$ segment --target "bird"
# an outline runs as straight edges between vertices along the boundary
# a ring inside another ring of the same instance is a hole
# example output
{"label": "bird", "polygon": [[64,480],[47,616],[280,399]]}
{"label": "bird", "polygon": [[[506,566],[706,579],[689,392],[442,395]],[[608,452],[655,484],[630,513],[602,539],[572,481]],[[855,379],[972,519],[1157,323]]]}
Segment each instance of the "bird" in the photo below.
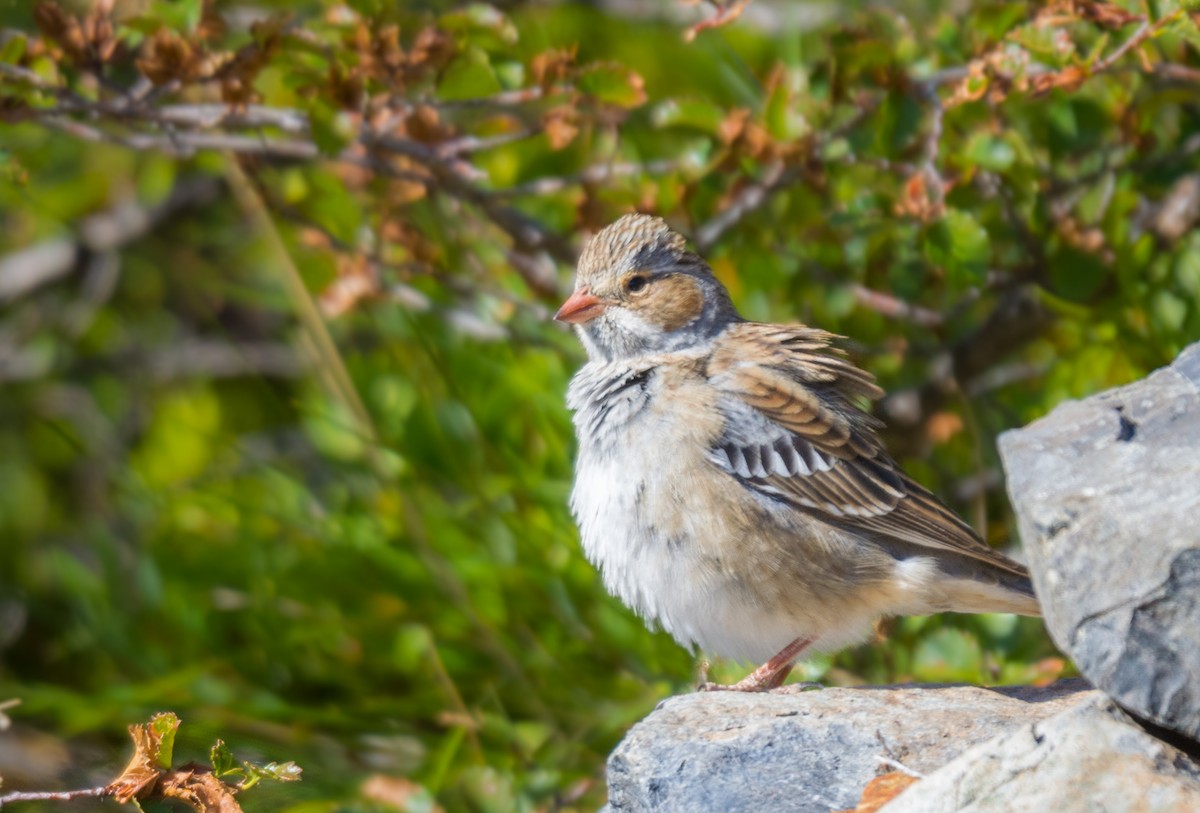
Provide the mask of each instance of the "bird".
{"label": "bird", "polygon": [[1041,614],[1026,568],[994,550],[933,494],[906,474],[888,454],[877,432],[883,424],[865,408],[884,394],[873,376],[850,361],[833,333],[801,324],[764,324],[743,319],[711,267],[662,218],[628,213],[588,239],[579,257],[574,289],[554,317],[574,327],[588,358],[572,379],[566,395],[578,443],[570,505],[587,558],[599,569],[605,587],[651,625],[663,628],[682,646],[759,666],[744,679],[729,685],[701,684],[701,688],[753,692],[779,688],[802,653],[838,650],[864,641],[883,617],[947,612]]}

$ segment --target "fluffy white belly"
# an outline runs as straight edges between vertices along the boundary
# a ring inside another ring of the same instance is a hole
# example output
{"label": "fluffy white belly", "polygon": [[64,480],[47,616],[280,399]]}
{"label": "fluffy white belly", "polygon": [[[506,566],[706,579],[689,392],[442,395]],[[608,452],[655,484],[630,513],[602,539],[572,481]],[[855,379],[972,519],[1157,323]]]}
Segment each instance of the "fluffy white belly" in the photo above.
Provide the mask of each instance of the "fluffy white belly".
{"label": "fluffy white belly", "polygon": [[861,640],[869,631],[874,614],[869,609],[802,600],[805,592],[798,583],[796,601],[771,601],[747,582],[745,555],[763,542],[734,523],[736,512],[720,503],[734,498],[727,492],[741,487],[708,462],[703,445],[681,441],[687,433],[654,415],[643,415],[597,442],[585,443],[580,450],[572,502],[587,557],[600,570],[606,588],[651,624],[658,624],[684,646],[697,647],[713,655],[762,663],[798,637],[816,638],[818,648],[836,648]]}
{"label": "fluffy white belly", "polygon": [[816,649],[834,649],[863,640],[881,611],[877,601],[900,599],[885,587],[874,591],[830,589],[846,574],[830,579],[810,568],[805,552],[812,545],[827,548],[860,543],[828,528],[820,541],[805,540],[811,530],[797,514],[745,489],[710,459],[713,439],[722,431],[724,419],[718,409],[680,407],[697,399],[687,380],[663,381],[657,370],[620,370],[613,365],[589,365],[575,378],[569,397],[580,443],[571,502],[587,557],[600,570],[606,588],[651,624],[657,623],[683,645],[725,657],[762,663],[797,638],[812,638]]}

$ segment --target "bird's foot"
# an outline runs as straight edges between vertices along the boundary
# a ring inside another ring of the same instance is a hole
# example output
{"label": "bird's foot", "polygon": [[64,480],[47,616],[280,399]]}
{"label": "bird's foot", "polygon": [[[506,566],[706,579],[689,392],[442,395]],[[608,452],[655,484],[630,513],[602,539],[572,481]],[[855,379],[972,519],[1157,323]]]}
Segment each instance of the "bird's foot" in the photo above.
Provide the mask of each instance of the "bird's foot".
{"label": "bird's foot", "polygon": [[717,691],[760,692],[769,691],[779,688],[785,681],[792,669],[794,661],[803,649],[811,643],[812,639],[798,638],[789,644],[781,651],[760,666],[745,678],[737,683],[729,685],[719,684],[703,681],[697,686],[698,691]]}

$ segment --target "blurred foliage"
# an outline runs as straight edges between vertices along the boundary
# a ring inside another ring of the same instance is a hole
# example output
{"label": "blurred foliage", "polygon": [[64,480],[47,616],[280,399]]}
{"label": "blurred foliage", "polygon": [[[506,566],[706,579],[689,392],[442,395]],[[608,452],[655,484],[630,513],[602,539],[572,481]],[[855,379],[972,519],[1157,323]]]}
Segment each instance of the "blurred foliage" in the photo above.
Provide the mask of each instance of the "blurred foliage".
{"label": "blurred foliage", "polygon": [[[1165,363],[1200,334],[1200,36],[1194,19],[1172,2],[911,4],[753,3],[734,22],[685,41],[675,4],[524,4],[390,3],[379,0],[123,0],[0,8],[0,698],[20,697],[11,738],[49,731],[73,743],[62,783],[111,776],[128,722],[169,707],[201,738],[229,737],[267,759],[295,759],[308,769],[304,784],[262,790],[249,811],[593,809],[603,798],[602,759],[634,720],[694,681],[693,658],[607,597],[579,550],[567,507],[573,439],[562,393],[583,352],[548,316],[569,287],[569,265],[581,236],[631,209],[658,212],[695,238],[750,319],[809,322],[854,338],[847,345],[894,395],[880,406],[904,464],[1002,546],[1012,537],[993,438],[1071,398],[1126,382]],[[1036,620],[951,616],[897,620],[882,643],[810,661],[797,675],[836,684],[922,680],[1025,682],[1052,679],[1064,669]],[[0,765],[9,789],[48,779]],[[716,663],[712,676],[730,680],[745,667]]]}

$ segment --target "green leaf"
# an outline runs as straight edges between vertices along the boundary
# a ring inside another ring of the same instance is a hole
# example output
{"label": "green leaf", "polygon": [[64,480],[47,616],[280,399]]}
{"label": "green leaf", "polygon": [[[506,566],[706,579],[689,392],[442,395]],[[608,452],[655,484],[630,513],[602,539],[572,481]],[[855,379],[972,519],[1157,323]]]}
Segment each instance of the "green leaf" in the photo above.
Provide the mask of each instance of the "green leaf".
{"label": "green leaf", "polygon": [[726,115],[722,107],[710,101],[690,99],[667,99],[656,105],[651,114],[651,119],[655,126],[661,128],[680,127],[696,129],[709,134],[715,134]]}
{"label": "green leaf", "polygon": [[1004,138],[981,132],[974,134],[968,142],[964,150],[964,158],[972,164],[997,172],[1003,172],[1011,167],[1016,157],[1016,151]]}
{"label": "green leaf", "polygon": [[345,111],[337,109],[321,100],[309,106],[308,113],[313,140],[323,154],[332,156],[341,153],[357,136],[352,117]]}
{"label": "green leaf", "polygon": [[991,245],[987,232],[971,214],[961,210],[948,208],[942,218],[931,226],[927,232],[926,249],[927,257],[934,265],[944,268],[949,276],[961,283],[982,278],[991,259]]}
{"label": "green leaf", "polygon": [[483,97],[495,94],[501,90],[502,86],[491,64],[488,54],[478,47],[468,47],[455,58],[446,68],[438,88],[438,94],[441,99],[448,101]]}
{"label": "green leaf", "polygon": [[1054,257],[1050,263],[1050,276],[1054,292],[1067,299],[1078,301],[1086,301],[1096,294],[1109,276],[1108,267],[1092,254],[1070,247],[1063,247]]}
{"label": "green leaf", "polygon": [[647,99],[642,78],[637,72],[616,63],[592,65],[584,69],[578,77],[577,88],[603,102],[624,108],[632,108],[642,105]]}
{"label": "green leaf", "polygon": [[1053,26],[1030,23],[1019,28],[1009,34],[1007,38],[1044,59],[1049,59],[1055,65],[1062,65],[1075,51],[1074,43],[1063,29]]}
{"label": "green leaf", "polygon": [[796,90],[803,84],[798,77],[791,76],[796,72],[789,71],[784,78],[776,83],[767,101],[764,113],[766,128],[775,139],[782,141],[791,141],[806,135],[811,129],[803,114],[796,107],[795,102]]}
{"label": "green leaf", "polygon": [[462,35],[472,46],[493,50],[516,43],[518,39],[518,31],[509,18],[493,6],[482,3],[473,3],[459,10],[445,14],[438,21],[442,29]]}
{"label": "green leaf", "polygon": [[305,416],[303,424],[309,438],[322,453],[336,460],[352,461],[361,458],[367,449],[366,441],[354,413],[340,401],[315,401]]}
{"label": "green leaf", "polygon": [[293,782],[302,780],[302,768],[292,761],[280,763],[272,762],[260,766],[250,762],[243,762],[243,767],[246,773],[246,780],[240,785],[243,790],[248,789],[262,780],[281,782]]}
{"label": "green leaf", "polygon": [[164,0],[155,0],[148,9],[143,8],[144,13],[124,18],[120,21],[122,26],[143,34],[151,34],[164,27],[182,33],[194,32],[198,26],[203,14],[203,0],[175,0],[171,2]]}
{"label": "green leaf", "polygon": [[214,774],[218,777],[242,774],[243,770],[228,747],[223,740],[217,739],[210,751],[210,761]]}
{"label": "green leaf", "polygon": [[26,50],[27,40],[25,36],[21,34],[16,34],[9,39],[0,50],[0,62],[8,64],[13,64],[19,62]]}
{"label": "green leaf", "polygon": [[983,654],[978,640],[972,635],[961,630],[943,627],[919,641],[914,652],[913,667],[914,676],[919,680],[941,682],[977,682],[983,678]]}
{"label": "green leaf", "polygon": [[360,14],[366,17],[372,17],[376,16],[381,12],[383,5],[383,0],[347,0],[347,5]]}
{"label": "green leaf", "polygon": [[180,724],[179,718],[172,712],[157,713],[150,719],[149,730],[152,736],[157,743],[157,747],[153,756],[158,767],[164,770],[168,770],[172,767],[174,739]]}
{"label": "green leaf", "polygon": [[1174,332],[1181,329],[1187,317],[1189,303],[1171,291],[1164,289],[1159,289],[1152,295],[1150,303],[1150,310],[1153,322],[1158,329],[1167,332]]}

